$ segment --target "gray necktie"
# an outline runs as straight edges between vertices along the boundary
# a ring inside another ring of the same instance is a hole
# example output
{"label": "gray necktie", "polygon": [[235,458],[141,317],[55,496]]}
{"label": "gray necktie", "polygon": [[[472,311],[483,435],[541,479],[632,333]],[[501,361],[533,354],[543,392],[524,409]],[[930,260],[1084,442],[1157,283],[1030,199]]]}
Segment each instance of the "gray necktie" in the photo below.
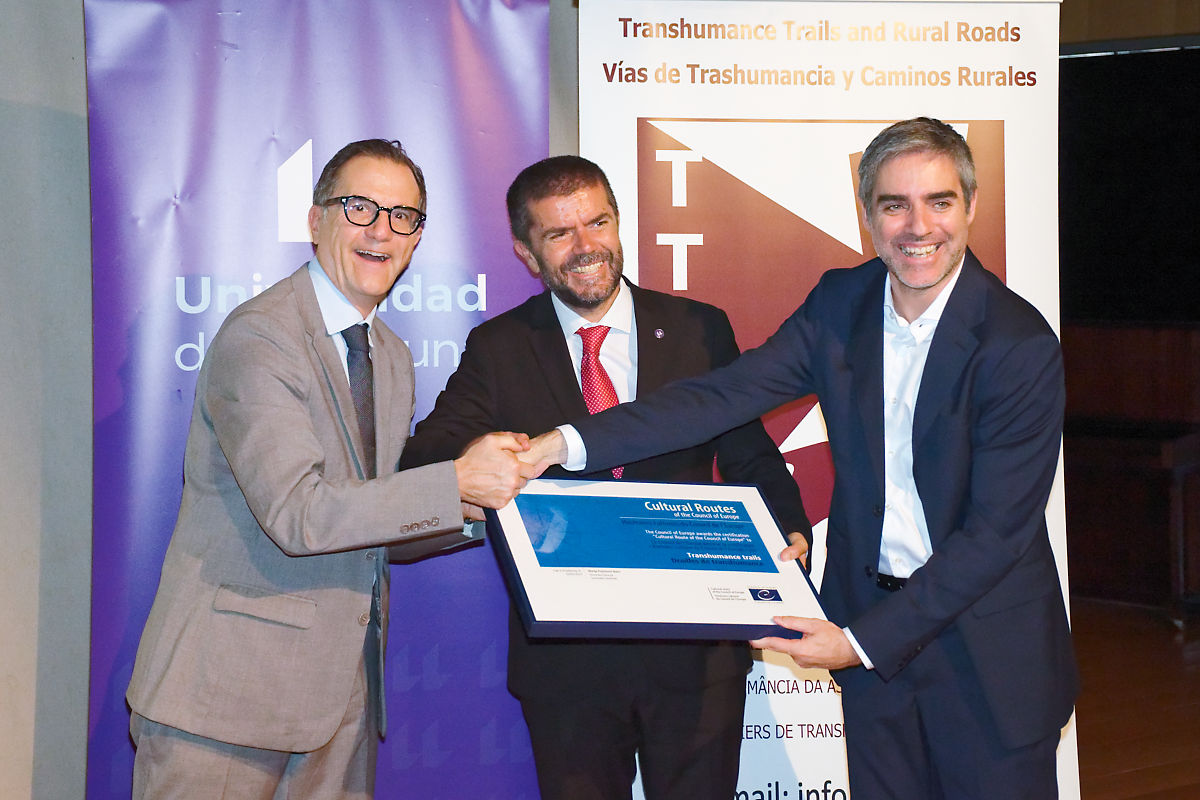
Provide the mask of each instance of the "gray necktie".
{"label": "gray necktie", "polygon": [[[363,476],[368,479],[376,477],[376,447],[373,390],[373,369],[370,357],[367,324],[363,323],[344,328],[342,334],[348,348],[347,361],[351,394],[363,447]],[[380,737],[386,733],[386,712],[382,677],[384,673],[384,608],[387,602],[388,575],[382,551],[376,553],[376,572],[364,653],[368,687],[368,713],[375,714],[375,721]]]}
{"label": "gray necktie", "polygon": [[373,372],[368,343],[368,325],[364,323],[350,326],[341,332],[348,347],[347,360],[350,388],[358,426],[363,445],[363,472],[365,478],[374,478],[376,474],[376,454],[375,421],[373,393]]}

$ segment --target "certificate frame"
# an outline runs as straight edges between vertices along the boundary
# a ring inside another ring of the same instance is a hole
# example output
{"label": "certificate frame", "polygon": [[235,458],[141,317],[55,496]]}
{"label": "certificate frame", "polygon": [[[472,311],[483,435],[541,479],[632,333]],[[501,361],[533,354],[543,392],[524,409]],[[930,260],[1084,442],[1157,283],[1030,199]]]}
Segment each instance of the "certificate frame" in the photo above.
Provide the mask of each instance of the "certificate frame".
{"label": "certificate frame", "polygon": [[758,488],[751,485],[541,479],[530,481],[520,495],[500,510],[487,510],[487,533],[515,606],[529,637],[721,640],[745,640],[767,636],[799,637],[798,633],[773,624],[772,616],[785,615],[826,618],[810,580],[798,562],[779,562],[776,555],[789,542]]}

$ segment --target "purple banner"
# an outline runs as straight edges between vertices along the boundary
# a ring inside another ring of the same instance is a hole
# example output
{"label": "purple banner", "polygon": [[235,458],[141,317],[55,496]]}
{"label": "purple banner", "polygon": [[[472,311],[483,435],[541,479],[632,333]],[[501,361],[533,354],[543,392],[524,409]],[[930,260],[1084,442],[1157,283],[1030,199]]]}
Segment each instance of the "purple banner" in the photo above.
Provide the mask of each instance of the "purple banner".
{"label": "purple banner", "polygon": [[[387,301],[381,318],[410,344],[417,367],[417,419],[425,414],[456,364],[467,330],[541,289],[512,255],[503,193],[519,169],[547,154],[548,0],[483,0],[440,3],[393,0],[267,0],[230,7],[215,1],[85,0],[94,268],[95,488],[88,798],[128,798],[133,758],[124,693],[179,504],[183,451],[199,361],[228,310],[293,270],[311,256],[304,221],[316,173],[343,143],[366,137],[399,138],[425,172],[429,187],[428,226],[411,265]],[[393,569],[388,698],[389,734],[379,751],[379,795],[432,798],[536,798],[528,738],[517,704],[505,691],[507,599],[491,552],[480,549]]]}

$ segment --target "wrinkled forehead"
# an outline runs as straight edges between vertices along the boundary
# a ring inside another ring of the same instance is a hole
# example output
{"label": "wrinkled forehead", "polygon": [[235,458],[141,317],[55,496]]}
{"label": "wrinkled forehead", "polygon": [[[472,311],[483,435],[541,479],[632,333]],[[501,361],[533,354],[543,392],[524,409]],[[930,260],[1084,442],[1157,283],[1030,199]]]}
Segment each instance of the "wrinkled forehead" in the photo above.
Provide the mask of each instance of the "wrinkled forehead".
{"label": "wrinkled forehead", "polygon": [[531,196],[527,202],[527,208],[532,211],[536,205],[547,206],[549,201],[556,204],[584,199],[596,203],[606,204],[611,208],[611,202],[603,184],[598,181],[589,180],[574,176],[571,180],[565,179],[547,187],[545,191],[537,196]]}
{"label": "wrinkled forehead", "polygon": [[544,227],[558,224],[567,219],[588,221],[606,214],[615,218],[616,213],[608,196],[601,184],[597,183],[578,186],[564,192],[551,193],[537,199],[530,200],[527,206],[532,224]]}

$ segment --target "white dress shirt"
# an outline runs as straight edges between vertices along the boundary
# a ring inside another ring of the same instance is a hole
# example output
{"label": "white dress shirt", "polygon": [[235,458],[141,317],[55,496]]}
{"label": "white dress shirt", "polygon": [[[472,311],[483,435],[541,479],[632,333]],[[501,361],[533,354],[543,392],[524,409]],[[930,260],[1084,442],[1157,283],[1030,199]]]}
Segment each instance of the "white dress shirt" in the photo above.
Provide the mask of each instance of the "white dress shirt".
{"label": "white dress shirt", "polygon": [[627,402],[636,396],[636,372],[637,360],[636,331],[631,294],[620,281],[612,304],[599,322],[591,322],[581,316],[551,293],[551,300],[570,353],[577,382],[581,382],[581,369],[583,350],[582,337],[575,334],[580,327],[606,326],[610,328],[602,344],[599,356],[600,363],[613,383],[619,402]]}
{"label": "white dress shirt", "polygon": [[[582,338],[574,333],[581,327],[604,325],[610,328],[602,344],[599,359],[613,384],[620,402],[627,402],[636,397],[637,365],[637,337],[632,295],[620,281],[612,304],[599,322],[589,322],[552,294],[551,300],[571,356],[576,379],[581,385]],[[563,468],[573,471],[581,470],[586,465],[586,448],[574,426],[564,425],[558,428],[567,442],[568,456]]]}
{"label": "white dress shirt", "polygon": [[307,265],[327,334],[331,339],[339,354],[341,363],[349,381],[347,356],[348,348],[341,331],[353,325],[367,323],[369,332],[378,308],[373,308],[368,316],[364,319],[358,310],[333,283],[315,257]]}
{"label": "white dress shirt", "polygon": [[900,578],[907,578],[931,556],[932,549],[925,516],[913,475],[912,429],[914,412],[925,365],[936,328],[950,295],[961,273],[961,263],[946,285],[929,306],[915,321],[908,322],[895,311],[892,296],[892,275],[888,275],[885,285],[883,309],[883,370],[885,505],[879,571]]}
{"label": "white dress shirt", "polygon": [[[883,304],[883,380],[885,505],[878,571],[896,577],[907,578],[933,554],[926,519],[913,474],[912,429],[914,412],[924,368],[936,328],[951,293],[961,273],[961,263],[924,313],[910,323],[895,311],[892,293],[892,275],[886,277]],[[873,664],[848,627],[843,629],[849,641],[867,669],[873,669]]]}

